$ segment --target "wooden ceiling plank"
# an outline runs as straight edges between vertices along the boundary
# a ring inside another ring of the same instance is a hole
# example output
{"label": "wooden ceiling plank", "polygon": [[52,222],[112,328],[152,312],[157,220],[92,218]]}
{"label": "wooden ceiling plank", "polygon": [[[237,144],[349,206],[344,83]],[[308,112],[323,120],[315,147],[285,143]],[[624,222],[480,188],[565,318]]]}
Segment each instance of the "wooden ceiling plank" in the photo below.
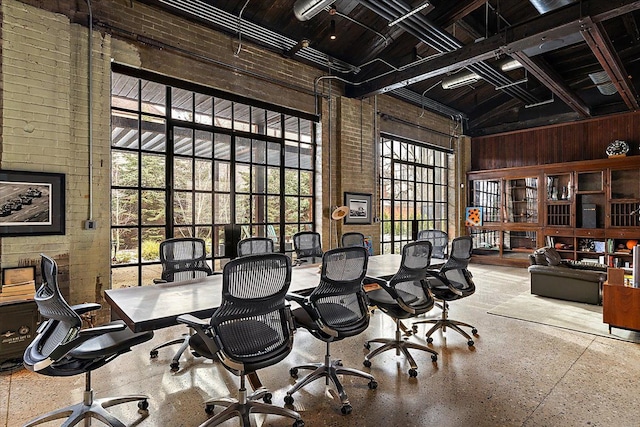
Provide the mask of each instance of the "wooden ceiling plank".
{"label": "wooden ceiling plank", "polygon": [[541,40],[566,36],[580,30],[583,20],[575,18],[581,16],[583,11],[588,11],[592,20],[598,22],[628,13],[634,10],[640,9],[640,0],[584,0],[548,13],[523,23],[514,26],[501,33],[475,43],[447,53],[403,71],[378,78],[365,82],[359,82],[358,86],[352,85],[347,87],[347,94],[352,97],[361,98],[383,93],[464,67],[497,56],[501,53],[510,54],[539,44]]}
{"label": "wooden ceiling plank", "polygon": [[455,23],[468,15],[480,7],[486,4],[486,0],[464,0],[462,1],[452,2],[450,1],[437,8],[432,12],[427,16],[441,27],[446,27]]}
{"label": "wooden ceiling plank", "polygon": [[640,106],[638,102],[638,95],[625,70],[624,65],[615,51],[607,34],[601,23],[595,23],[587,19],[581,34],[604,70],[607,74],[625,103],[630,110],[638,110]]}
{"label": "wooden ceiling plank", "polygon": [[515,52],[510,55],[519,61],[525,68],[530,73],[564,102],[583,117],[590,117],[590,109],[562,80],[558,74],[543,60],[539,58],[531,58],[522,52]]}

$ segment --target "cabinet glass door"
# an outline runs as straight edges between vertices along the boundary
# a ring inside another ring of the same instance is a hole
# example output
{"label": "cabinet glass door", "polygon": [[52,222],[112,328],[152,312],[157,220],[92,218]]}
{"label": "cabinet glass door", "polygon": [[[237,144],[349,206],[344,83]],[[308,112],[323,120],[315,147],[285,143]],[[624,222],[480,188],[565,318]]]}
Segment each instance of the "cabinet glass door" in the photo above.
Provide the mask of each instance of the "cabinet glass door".
{"label": "cabinet glass door", "polygon": [[507,222],[522,223],[538,223],[538,179],[534,177],[523,178],[507,180],[505,188],[505,202]]}

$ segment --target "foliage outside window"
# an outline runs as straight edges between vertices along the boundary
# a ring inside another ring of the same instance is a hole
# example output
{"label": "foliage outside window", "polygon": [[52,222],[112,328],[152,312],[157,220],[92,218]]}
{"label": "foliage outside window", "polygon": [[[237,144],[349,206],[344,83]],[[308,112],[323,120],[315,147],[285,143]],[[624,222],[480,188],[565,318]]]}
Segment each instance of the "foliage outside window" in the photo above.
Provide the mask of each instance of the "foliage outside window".
{"label": "foliage outside window", "polygon": [[166,238],[195,236],[205,240],[209,259],[214,269],[218,271],[225,256],[225,227],[239,227],[242,237],[265,236],[273,239],[277,251],[292,252],[291,238],[297,231],[313,229],[315,156],[314,123],[308,119],[217,97],[114,72],[112,76],[112,119],[111,255],[113,287],[148,284],[160,276],[159,243]]}

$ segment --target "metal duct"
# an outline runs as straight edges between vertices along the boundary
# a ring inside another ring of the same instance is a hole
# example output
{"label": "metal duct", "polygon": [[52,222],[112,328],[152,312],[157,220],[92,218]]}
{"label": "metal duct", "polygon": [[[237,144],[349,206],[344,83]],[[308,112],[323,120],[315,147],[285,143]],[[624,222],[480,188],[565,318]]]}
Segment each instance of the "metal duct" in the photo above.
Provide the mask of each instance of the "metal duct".
{"label": "metal duct", "polygon": [[336,0],[297,0],[293,7],[294,14],[298,20],[303,21],[309,20],[315,16]]}
{"label": "metal duct", "polygon": [[530,0],[530,2],[536,9],[541,15],[548,12],[570,4],[576,0]]}
{"label": "metal duct", "polygon": [[612,95],[618,92],[615,86],[612,82],[609,75],[604,71],[589,74],[590,78],[596,86],[599,91],[604,95]]}

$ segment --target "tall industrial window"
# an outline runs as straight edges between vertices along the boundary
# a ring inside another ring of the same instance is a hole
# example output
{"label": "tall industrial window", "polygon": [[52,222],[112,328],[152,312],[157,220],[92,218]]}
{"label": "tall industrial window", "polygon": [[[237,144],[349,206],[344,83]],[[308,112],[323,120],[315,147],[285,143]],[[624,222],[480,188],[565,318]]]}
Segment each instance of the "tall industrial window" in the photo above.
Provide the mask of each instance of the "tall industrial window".
{"label": "tall industrial window", "polygon": [[112,75],[111,222],[112,287],[149,284],[160,276],[159,243],[166,238],[195,236],[205,240],[212,267],[217,271],[237,239],[253,236],[265,236],[274,240],[276,250],[290,253],[292,236],[299,230],[312,230],[314,216],[315,124],[310,118],[225,98],[200,90],[188,89],[116,72]]}
{"label": "tall industrial window", "polygon": [[418,231],[429,229],[448,230],[448,189],[447,185],[449,152],[430,145],[406,141],[393,137],[387,137],[382,135],[380,145],[380,157],[381,253],[400,253],[404,244],[414,240]]}

